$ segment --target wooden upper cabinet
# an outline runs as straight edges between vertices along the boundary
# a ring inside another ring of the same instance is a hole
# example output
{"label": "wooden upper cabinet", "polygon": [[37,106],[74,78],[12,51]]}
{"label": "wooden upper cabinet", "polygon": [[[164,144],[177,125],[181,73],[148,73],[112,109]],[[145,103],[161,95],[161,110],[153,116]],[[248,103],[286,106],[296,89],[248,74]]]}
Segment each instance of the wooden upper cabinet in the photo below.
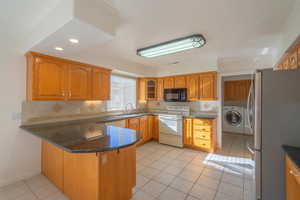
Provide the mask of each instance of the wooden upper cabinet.
{"label": "wooden upper cabinet", "polygon": [[[30,100],[92,100],[90,99],[99,100],[104,100],[108,99],[110,90],[110,82],[109,84],[111,70],[100,68],[87,64],[41,54],[33,52],[26,53],[27,61],[27,99]],[[99,68],[97,69],[107,72],[100,77],[97,70],[91,70],[95,68]],[[94,87],[91,86],[95,83]],[[99,87],[101,88],[99,93]]]}
{"label": "wooden upper cabinet", "polygon": [[295,69],[299,68],[300,62],[298,64],[298,49],[294,49],[289,56],[288,59],[289,64],[287,65],[289,65],[289,69]]}
{"label": "wooden upper cabinet", "polygon": [[157,80],[155,79],[147,79],[146,82],[146,99],[149,100],[156,100],[157,98]]}
{"label": "wooden upper cabinet", "polygon": [[66,97],[66,78],[67,66],[63,63],[59,62],[55,60],[39,57],[30,57],[28,62],[33,63],[28,67],[27,78],[27,94],[29,99],[36,100],[64,100]]}
{"label": "wooden upper cabinet", "polygon": [[110,82],[111,72],[106,70],[104,70],[97,68],[93,68],[92,71],[92,99],[95,100],[109,100],[110,98]]}
{"label": "wooden upper cabinet", "polygon": [[216,96],[216,73],[212,72],[210,73],[204,73],[200,75],[199,80],[199,94],[200,100],[213,100],[217,99]]}
{"label": "wooden upper cabinet", "polygon": [[138,84],[137,90],[137,94],[139,102],[140,101],[146,101],[146,79],[142,78],[139,78],[137,81],[137,86]]}
{"label": "wooden upper cabinet", "polygon": [[300,41],[296,41],[287,53],[283,55],[283,56],[280,60],[278,64],[273,68],[276,70],[289,70],[300,69]]}
{"label": "wooden upper cabinet", "polygon": [[92,74],[92,69],[93,68],[79,65],[71,65],[69,66],[68,75],[68,84],[69,88],[68,91],[68,99],[71,100],[84,100],[91,99],[91,90],[92,78],[91,80]]}
{"label": "wooden upper cabinet", "polygon": [[164,89],[173,88],[174,88],[174,77],[168,77],[164,78]]}
{"label": "wooden upper cabinet", "polygon": [[227,101],[244,101],[248,99],[249,92],[251,84],[251,80],[237,80],[233,81],[225,81],[224,84],[224,100]]}
{"label": "wooden upper cabinet", "polygon": [[191,75],[187,76],[187,90],[188,100],[191,101],[198,100],[199,98],[199,75]]}
{"label": "wooden upper cabinet", "polygon": [[160,77],[157,81],[157,100],[163,100],[164,96],[163,98],[164,90],[164,80],[161,78]]}
{"label": "wooden upper cabinet", "polygon": [[186,85],[186,76],[175,76],[174,79],[174,88],[184,88],[188,87]]}
{"label": "wooden upper cabinet", "polygon": [[297,56],[298,68],[300,68],[300,43],[297,48]]}

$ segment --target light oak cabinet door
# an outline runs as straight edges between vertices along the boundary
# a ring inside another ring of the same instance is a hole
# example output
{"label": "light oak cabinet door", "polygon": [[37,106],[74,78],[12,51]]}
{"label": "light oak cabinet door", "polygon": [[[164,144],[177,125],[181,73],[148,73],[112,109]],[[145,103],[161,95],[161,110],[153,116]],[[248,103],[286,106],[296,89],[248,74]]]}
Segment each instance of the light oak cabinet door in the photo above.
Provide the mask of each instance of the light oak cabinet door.
{"label": "light oak cabinet door", "polygon": [[69,66],[68,75],[68,88],[69,86],[68,92],[69,92],[68,96],[68,100],[84,100],[91,99],[91,86],[92,82],[91,81],[92,69],[89,67],[77,65],[71,65]]}
{"label": "light oak cabinet door", "polygon": [[298,200],[300,196],[300,185],[299,180],[300,182],[299,173],[300,173],[298,169],[292,165],[294,164],[292,162],[286,155],[286,167],[285,171],[286,181],[286,200]]}
{"label": "light oak cabinet door", "polygon": [[140,128],[140,119],[138,118],[129,118],[131,119],[127,119],[127,120],[126,124],[127,123],[126,127],[130,129],[137,130],[137,132]]}
{"label": "light oak cabinet door", "polygon": [[299,65],[298,60],[298,49],[294,49],[291,53],[288,58],[289,62],[289,69],[295,69],[299,68],[298,63]]}
{"label": "light oak cabinet door", "polygon": [[137,91],[138,95],[137,94],[138,98],[138,101],[146,101],[147,97],[146,99],[146,79],[140,78],[137,81],[138,87]]}
{"label": "light oak cabinet door", "polygon": [[[38,57],[34,58],[34,66],[32,71],[31,71],[33,76],[33,80],[27,80],[27,82],[32,81],[33,86],[31,98],[34,100],[65,100],[66,96],[66,79],[67,67],[64,63],[58,62],[54,60]],[[26,78],[31,79],[31,76]],[[30,69],[27,70],[30,71]]]}
{"label": "light oak cabinet door", "polygon": [[100,69],[98,68],[93,68],[92,73],[92,99],[95,100],[109,100],[110,98],[110,90],[111,86],[110,85],[110,81],[111,73]]}
{"label": "light oak cabinet door", "polygon": [[144,117],[140,117],[140,129],[139,131],[142,137],[143,137],[141,141],[138,144],[138,145],[144,143],[149,140],[148,131],[148,117],[146,116],[142,116]]}
{"label": "light oak cabinet door", "polygon": [[189,75],[187,78],[187,90],[188,100],[191,101],[195,101],[199,99],[199,75]]}
{"label": "light oak cabinet door", "polygon": [[300,42],[297,48],[297,58],[298,68],[300,68]]}
{"label": "light oak cabinet door", "polygon": [[200,91],[199,94],[200,100],[215,100],[216,98],[216,74],[214,73],[207,73],[209,74],[204,74],[200,75],[199,82],[199,87]]}
{"label": "light oak cabinet door", "polygon": [[158,79],[157,82],[157,100],[161,101],[162,99],[163,101],[164,95],[163,97],[164,91],[164,80],[162,79]]}
{"label": "light oak cabinet door", "polygon": [[43,141],[42,144],[42,174],[48,178],[54,185],[62,191],[63,191],[63,179],[64,173],[63,169],[64,169],[63,165],[64,161],[64,151],[57,147],[53,145]]}
{"label": "light oak cabinet door", "polygon": [[100,154],[100,193],[99,191],[100,200],[127,200],[131,199],[132,195],[132,189],[136,184],[136,155],[135,146],[131,146],[129,147],[123,148],[119,150],[110,151],[108,152],[104,152]]}
{"label": "light oak cabinet door", "polygon": [[244,101],[248,99],[249,92],[251,84],[251,81],[249,80],[238,80],[236,81],[225,81],[224,84],[224,100],[227,101]]}
{"label": "light oak cabinet door", "polygon": [[131,146],[129,147],[120,149],[118,153],[118,172],[117,170],[118,176],[118,200],[127,200],[131,199],[132,195],[132,188],[135,187],[136,183],[136,148],[135,146]]}
{"label": "light oak cabinet door", "polygon": [[153,120],[152,127],[152,139],[153,139],[157,141],[159,140],[159,120],[158,116],[152,116]]}
{"label": "light oak cabinet door", "polygon": [[146,99],[150,101],[152,100],[156,100],[157,98],[157,80],[153,79],[147,79],[146,82]]}
{"label": "light oak cabinet door", "polygon": [[98,200],[99,190],[98,186],[99,184],[99,159],[96,153],[82,154],[75,154],[64,152],[64,188],[63,192],[69,197],[73,200],[80,200],[85,199],[94,200]]}
{"label": "light oak cabinet door", "polygon": [[166,77],[168,78],[164,78],[164,89],[174,88],[174,77]]}
{"label": "light oak cabinet door", "polygon": [[118,190],[119,186],[118,180],[119,182],[119,177],[118,169],[119,171],[118,163],[119,165],[118,158],[118,154],[117,150],[113,150],[113,151],[104,152],[100,153],[100,173],[99,180],[100,178],[99,192],[100,200],[119,200],[119,194]]}
{"label": "light oak cabinet door", "polygon": [[186,88],[186,76],[175,76],[174,81],[174,88]]}
{"label": "light oak cabinet door", "polygon": [[[106,69],[82,63],[45,55],[33,52],[26,53],[27,61],[27,100],[65,100],[63,101],[72,100],[105,100],[109,99],[110,91],[110,76],[111,70]],[[98,74],[98,70],[105,73]]]}
{"label": "light oak cabinet door", "polygon": [[192,146],[193,144],[193,134],[192,123],[192,119],[190,118],[185,118],[184,121],[184,145],[187,146]]}

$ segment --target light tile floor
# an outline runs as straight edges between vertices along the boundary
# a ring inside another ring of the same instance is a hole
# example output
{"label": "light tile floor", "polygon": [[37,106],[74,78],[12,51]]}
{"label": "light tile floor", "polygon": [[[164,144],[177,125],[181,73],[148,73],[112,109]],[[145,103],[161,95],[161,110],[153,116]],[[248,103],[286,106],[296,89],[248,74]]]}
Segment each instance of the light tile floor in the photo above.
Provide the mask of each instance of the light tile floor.
{"label": "light tile floor", "polygon": [[[134,193],[132,200],[253,200],[253,187],[252,178],[253,162],[246,148],[246,141],[252,141],[250,137],[229,134],[223,133],[223,149],[211,154],[201,152],[188,149],[182,149],[159,144],[155,142],[148,143],[142,146],[137,149],[137,184],[133,191]],[[4,187],[0,188],[0,200],[69,200],[42,175],[38,175],[29,179]]]}

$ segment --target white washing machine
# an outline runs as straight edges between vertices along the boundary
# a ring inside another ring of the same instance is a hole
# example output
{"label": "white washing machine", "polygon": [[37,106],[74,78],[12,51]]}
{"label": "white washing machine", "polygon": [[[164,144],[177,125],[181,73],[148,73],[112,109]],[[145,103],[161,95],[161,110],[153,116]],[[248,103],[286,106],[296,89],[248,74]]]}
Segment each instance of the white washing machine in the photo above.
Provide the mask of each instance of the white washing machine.
{"label": "white washing machine", "polygon": [[244,134],[245,132],[245,123],[246,121],[244,109],[243,107],[231,106],[224,106],[223,109],[223,131],[226,132],[239,133]]}

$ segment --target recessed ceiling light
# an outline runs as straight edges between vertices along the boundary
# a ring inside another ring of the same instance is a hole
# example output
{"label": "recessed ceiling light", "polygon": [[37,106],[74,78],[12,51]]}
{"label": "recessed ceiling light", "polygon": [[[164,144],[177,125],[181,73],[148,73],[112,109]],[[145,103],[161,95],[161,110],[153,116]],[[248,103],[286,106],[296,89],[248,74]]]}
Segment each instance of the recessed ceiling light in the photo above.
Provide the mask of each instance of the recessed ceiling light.
{"label": "recessed ceiling light", "polygon": [[260,53],[263,55],[264,55],[268,54],[269,50],[269,48],[263,48],[262,52]]}
{"label": "recessed ceiling light", "polygon": [[58,51],[62,51],[65,50],[61,47],[55,47],[54,49]]}
{"label": "recessed ceiling light", "polygon": [[74,44],[78,44],[79,42],[79,40],[74,38],[70,38],[69,41]]}

